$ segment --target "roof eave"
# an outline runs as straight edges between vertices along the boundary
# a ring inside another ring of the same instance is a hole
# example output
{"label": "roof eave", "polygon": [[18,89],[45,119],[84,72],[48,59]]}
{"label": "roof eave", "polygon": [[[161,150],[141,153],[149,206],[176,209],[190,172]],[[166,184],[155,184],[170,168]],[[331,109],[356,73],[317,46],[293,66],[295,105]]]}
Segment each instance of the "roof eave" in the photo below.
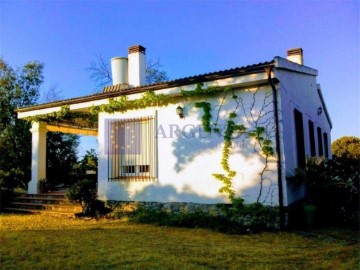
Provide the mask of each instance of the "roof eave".
{"label": "roof eave", "polygon": [[274,61],[271,61],[249,66],[237,68],[195,76],[178,79],[160,83],[131,88],[121,91],[111,91],[111,87],[112,88],[116,89],[116,85],[114,86],[107,86],[106,92],[99,93],[91,95],[67,99],[28,107],[18,108],[14,111],[19,112],[26,112],[34,110],[43,109],[62,106],[86,102],[99,100],[108,98],[112,98],[120,96],[141,93],[148,91],[156,91],[168,88],[188,85],[228,78],[235,76],[242,76],[264,72],[265,68],[269,66],[274,66]]}

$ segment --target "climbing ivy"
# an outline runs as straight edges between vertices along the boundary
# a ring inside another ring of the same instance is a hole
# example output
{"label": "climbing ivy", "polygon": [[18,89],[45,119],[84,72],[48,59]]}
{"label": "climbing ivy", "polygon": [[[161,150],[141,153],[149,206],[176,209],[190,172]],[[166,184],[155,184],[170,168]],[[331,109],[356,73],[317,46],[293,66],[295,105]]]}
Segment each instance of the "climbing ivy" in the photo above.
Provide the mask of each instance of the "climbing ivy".
{"label": "climbing ivy", "polygon": [[267,139],[265,139],[265,128],[263,127],[256,127],[255,130],[248,132],[249,137],[254,138],[260,146],[261,148],[262,155],[266,157],[273,156],[274,154],[274,150],[272,146],[272,141]]}
{"label": "climbing ivy", "polygon": [[[146,91],[139,99],[129,100],[127,96],[121,96],[115,99],[111,99],[108,104],[104,104],[97,106],[92,106],[89,111],[89,114],[76,112],[70,112],[69,106],[65,106],[61,107],[60,111],[25,118],[25,120],[32,121],[43,121],[47,122],[76,119],[86,119],[93,123],[97,121],[97,116],[99,112],[113,113],[116,112],[125,112],[132,109],[139,109],[156,106],[161,107],[170,104],[174,104],[189,97],[210,96],[219,93],[223,93],[224,95],[217,111],[217,117],[212,127],[212,108],[210,103],[203,101],[194,103],[195,107],[203,109],[203,114],[201,120],[204,131],[209,133],[213,132],[223,137],[224,143],[222,152],[221,165],[224,173],[214,173],[213,177],[224,185],[219,189],[219,192],[226,194],[232,202],[235,198],[235,191],[233,185],[233,180],[236,176],[236,171],[230,168],[229,159],[231,155],[233,140],[243,135],[247,135],[249,138],[253,138],[260,147],[262,156],[265,157],[265,167],[261,174],[261,178],[263,178],[263,173],[266,171],[268,158],[274,155],[274,151],[272,145],[272,141],[265,136],[266,128],[262,126],[257,125],[251,129],[247,129],[243,124],[236,124],[237,112],[239,106],[243,105],[242,99],[235,95],[234,91],[229,87],[225,88],[220,92],[218,87],[204,87],[204,83],[198,83],[194,90],[188,91],[181,89],[180,94],[169,95],[161,94],[157,94],[152,91]],[[231,98],[236,104],[235,109],[227,115],[225,132],[224,135],[218,127],[222,107],[230,92],[232,93]],[[262,187],[261,188],[259,198],[260,198]]]}
{"label": "climbing ivy", "polygon": [[224,138],[224,147],[222,153],[221,165],[226,174],[213,174],[213,177],[223,183],[223,185],[219,190],[219,192],[223,193],[228,194],[228,196],[231,201],[234,199],[235,193],[232,182],[233,179],[236,175],[236,171],[232,170],[230,167],[229,162],[229,158],[231,153],[232,141],[232,136],[234,132],[236,126],[234,121],[233,121],[231,117],[227,122]]}
{"label": "climbing ivy", "polygon": [[212,117],[211,112],[211,104],[207,102],[196,102],[195,105],[196,108],[202,108],[203,112],[204,112],[201,121],[202,121],[202,125],[205,131],[209,133],[211,132],[211,124],[210,122]]}
{"label": "climbing ivy", "polygon": [[39,121],[43,121],[48,122],[63,119],[69,117],[69,110],[70,112],[69,106],[62,106],[60,110],[55,112],[44,114],[33,116],[27,117],[23,119],[29,121],[34,121],[38,122]]}
{"label": "climbing ivy", "polygon": [[95,125],[97,120],[97,117],[95,117],[86,113],[80,112],[74,112],[70,111],[70,109],[68,105],[66,105],[61,107],[59,111],[33,116],[25,117],[24,120],[32,122],[47,122],[47,123],[64,121],[67,122],[72,122],[76,120],[76,119],[80,119],[87,120],[90,124]]}
{"label": "climbing ivy", "polygon": [[186,91],[182,89],[181,88],[181,92],[182,96],[187,97],[196,96],[207,95],[211,95],[215,93],[215,92],[219,90],[219,87],[213,86],[208,86],[210,87],[203,88],[204,84],[202,83],[198,83],[195,88],[194,90]]}
{"label": "climbing ivy", "polygon": [[[224,173],[214,173],[213,176],[216,180],[222,182],[222,186],[218,191],[227,195],[230,201],[234,201],[235,197],[235,190],[233,186],[233,180],[236,176],[237,172],[230,167],[229,160],[232,150],[233,140],[240,137],[242,135],[246,135],[250,138],[254,139],[261,149],[261,154],[265,159],[265,166],[260,174],[261,180],[261,188],[259,193],[258,202],[261,195],[262,189],[263,174],[266,173],[268,158],[274,155],[274,151],[272,145],[272,141],[266,138],[266,128],[258,125],[251,129],[247,129],[243,124],[236,124],[235,120],[238,116],[236,112],[242,104],[241,100],[234,93],[230,88],[224,89],[224,95],[218,109],[216,121],[213,123],[214,127],[212,129],[211,124],[212,117],[211,110],[212,112],[211,104],[207,102],[196,102],[195,107],[203,109],[202,122],[203,129],[207,132],[213,132],[223,137],[224,143],[222,152],[221,165]],[[236,105],[234,110],[227,115],[225,132],[222,134],[218,127],[218,123],[223,105],[230,91],[232,91],[231,100],[232,98]]]}
{"label": "climbing ivy", "polygon": [[62,106],[59,111],[45,114],[28,117],[24,118],[24,120],[31,121],[42,121],[46,122],[66,120],[79,118],[84,119],[89,119],[92,121],[97,121],[96,117],[99,112],[113,113],[116,112],[125,112],[132,109],[140,109],[148,107],[155,107],[153,106],[162,107],[171,104],[175,104],[181,99],[189,97],[214,94],[218,89],[218,87],[211,87],[203,88],[204,83],[198,83],[194,90],[184,91],[186,90],[181,89],[180,94],[169,95],[161,94],[157,94],[152,91],[145,91],[139,99],[129,100],[127,96],[121,96],[115,99],[110,99],[109,103],[90,107],[89,113],[71,112],[69,105]]}
{"label": "climbing ivy", "polygon": [[161,94],[157,94],[152,91],[147,91],[138,99],[133,100],[129,100],[127,96],[121,96],[116,99],[111,99],[108,104],[104,104],[97,106],[92,106],[90,109],[90,113],[96,115],[100,112],[112,113],[117,112],[124,112],[128,110],[135,109],[139,109],[156,106],[160,107],[165,106],[170,103],[175,103],[177,99],[177,96],[172,96]]}

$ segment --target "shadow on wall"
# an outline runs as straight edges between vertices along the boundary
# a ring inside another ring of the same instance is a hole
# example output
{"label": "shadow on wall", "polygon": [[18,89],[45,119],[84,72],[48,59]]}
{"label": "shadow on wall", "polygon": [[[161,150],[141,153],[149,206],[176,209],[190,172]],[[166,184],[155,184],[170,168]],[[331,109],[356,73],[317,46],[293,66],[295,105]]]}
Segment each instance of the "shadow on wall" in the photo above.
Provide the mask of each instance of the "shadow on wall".
{"label": "shadow on wall", "polygon": [[204,196],[197,194],[192,190],[190,186],[184,186],[183,190],[179,192],[173,186],[169,185],[161,186],[156,183],[152,183],[146,182],[147,186],[145,186],[139,191],[131,193],[128,191],[130,187],[129,182],[112,182],[111,184],[106,186],[107,187],[102,186],[103,188],[101,200],[136,201],[159,202],[189,202],[209,204],[221,203],[226,201],[225,197],[220,195],[216,198]]}
{"label": "shadow on wall", "polygon": [[[220,99],[212,101],[212,113],[211,125],[214,129],[213,123],[216,121],[221,135],[213,132],[207,134],[201,124],[201,119],[204,113],[201,109],[194,109],[193,104],[187,104],[186,107],[191,108],[187,113],[200,125],[191,126],[189,124],[187,129],[180,132],[172,144],[173,150],[173,154],[177,159],[174,169],[178,174],[183,170],[199,156],[205,153],[210,155],[216,153],[213,158],[218,158],[219,165],[221,161],[221,154],[223,150],[224,137],[227,125],[228,115],[233,112],[236,107],[236,117],[233,119],[236,124],[243,124],[247,129],[247,131],[253,131],[260,127],[265,129],[264,139],[269,140],[274,140],[274,123],[272,107],[272,96],[266,92],[258,92],[258,90],[251,92],[242,92],[238,95],[243,95],[244,99],[240,98],[236,101],[227,99],[223,104],[220,97]],[[260,166],[258,170],[251,173],[251,175],[258,175],[259,181],[252,186],[242,190],[244,198],[254,198],[261,202],[271,203],[272,202],[277,203],[277,197],[274,201],[274,196],[276,183],[271,180],[273,171],[266,169],[265,164],[264,167]],[[258,143],[254,143],[254,139],[250,138],[248,134],[242,134],[232,140],[232,152],[229,159],[233,169],[240,174],[244,170],[244,166],[248,167],[249,164],[234,163],[232,156],[240,154],[247,161],[251,162],[256,158],[265,163],[265,159],[260,153],[261,150]],[[211,171],[211,168],[205,168],[211,173],[224,173],[221,171]]]}
{"label": "shadow on wall", "polygon": [[[259,202],[266,205],[278,205],[279,201],[278,203],[279,197],[278,199],[277,183],[273,181],[270,179],[266,179],[263,184],[263,191],[260,198],[259,197]],[[241,196],[245,201],[247,203],[251,202],[251,198],[257,198],[259,195],[259,185],[249,187],[243,190]]]}
{"label": "shadow on wall", "polygon": [[[217,151],[222,152],[226,127],[226,120],[219,118],[217,126],[220,130],[221,135],[214,132],[209,133],[205,131],[201,124],[197,125],[185,125],[185,127],[192,127],[190,128],[184,129],[178,132],[176,140],[172,143],[173,151],[173,155],[178,159],[173,169],[178,173],[185,169],[186,165],[194,161],[195,158],[203,153],[209,153]],[[238,136],[240,137],[233,139],[233,143],[232,154],[236,154],[241,153],[244,157],[249,158],[254,156],[258,156],[258,152],[254,151],[254,146],[246,134]],[[189,113],[196,114],[198,123],[201,123],[201,118],[203,114],[202,109],[196,109],[194,110],[190,110]],[[222,109],[227,114],[231,112],[234,104],[230,103],[223,105]],[[219,106],[217,104],[212,111],[214,119]],[[238,116],[236,122],[242,123]],[[188,104],[187,107],[189,107],[194,104]],[[241,118],[241,113],[239,108],[239,115]]]}
{"label": "shadow on wall", "polygon": [[138,201],[145,201],[168,202],[192,202],[209,204],[213,204],[221,202],[221,199],[217,198],[212,198],[199,195],[191,191],[191,187],[185,187],[184,190],[179,193],[173,186],[169,185],[164,186],[154,185],[150,185],[145,188],[139,193],[135,194],[131,200]]}
{"label": "shadow on wall", "polygon": [[[101,190],[100,193],[102,194],[100,197],[101,200],[116,200],[125,201],[130,200],[130,195],[127,191],[129,186],[129,182],[113,182],[103,181],[107,184],[104,184],[98,185],[98,189],[102,189]],[[99,190],[98,191],[99,194]]]}

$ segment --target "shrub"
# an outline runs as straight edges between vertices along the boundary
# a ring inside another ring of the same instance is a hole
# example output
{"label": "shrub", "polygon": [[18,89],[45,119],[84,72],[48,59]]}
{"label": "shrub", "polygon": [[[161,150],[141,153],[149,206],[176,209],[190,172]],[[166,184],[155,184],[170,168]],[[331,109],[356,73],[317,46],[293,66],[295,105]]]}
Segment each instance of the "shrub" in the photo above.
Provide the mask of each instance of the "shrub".
{"label": "shrub", "polygon": [[11,169],[1,170],[0,168],[0,188],[10,189],[12,190],[18,186],[25,187],[26,185],[20,180],[22,179],[24,175],[23,171],[17,168],[9,168]]}
{"label": "shrub", "polygon": [[72,202],[80,203],[82,206],[82,211],[84,215],[89,216],[94,216],[106,213],[106,210],[104,202],[97,200],[96,182],[88,179],[84,179],[77,182],[71,186],[67,194],[67,198]]}
{"label": "shrub", "polygon": [[213,216],[207,213],[203,212],[184,213],[180,212],[168,212],[157,210],[147,209],[143,207],[136,210],[129,215],[129,219],[134,222],[155,224],[162,226],[169,226],[193,228],[209,228],[218,231],[229,233],[240,233],[255,232],[274,229],[277,228],[278,218],[278,211],[277,207],[264,206],[259,203],[247,205],[245,205],[241,199],[235,199],[233,204],[219,205],[219,206],[223,211],[224,215]]}
{"label": "shrub", "polygon": [[271,229],[278,228],[279,224],[279,211],[278,207],[268,206],[264,205],[260,203],[244,204],[244,200],[241,198],[234,198],[232,205],[222,205],[225,214],[227,218],[233,221],[242,226],[247,228],[252,231],[259,231]]}
{"label": "shrub", "polygon": [[40,193],[44,193],[49,192],[51,188],[50,187],[50,182],[46,179],[40,179],[38,183],[38,186]]}
{"label": "shrub", "polygon": [[305,184],[306,188],[306,193],[305,202],[313,202],[319,209],[317,219],[323,223],[318,225],[332,224],[335,225],[357,225],[359,217],[359,184],[360,174],[359,161],[352,159],[334,157],[331,161],[324,158],[312,158],[308,159],[305,168],[295,170],[295,174],[289,178],[290,182],[295,180]]}

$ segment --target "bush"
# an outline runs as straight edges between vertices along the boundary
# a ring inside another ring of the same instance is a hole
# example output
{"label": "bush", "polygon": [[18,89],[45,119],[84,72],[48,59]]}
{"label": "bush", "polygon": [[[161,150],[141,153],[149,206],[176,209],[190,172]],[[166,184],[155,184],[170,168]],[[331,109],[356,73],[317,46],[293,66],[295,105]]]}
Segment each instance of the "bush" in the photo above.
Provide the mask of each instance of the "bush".
{"label": "bush", "polygon": [[247,205],[245,205],[241,199],[236,199],[233,204],[223,205],[218,205],[223,211],[224,215],[218,216],[213,216],[207,213],[201,212],[188,213],[168,212],[157,210],[151,210],[143,207],[138,209],[130,214],[129,219],[134,222],[141,223],[148,223],[163,226],[169,226],[193,228],[209,228],[218,231],[229,233],[240,233],[257,232],[267,230],[271,230],[277,228],[278,218],[278,211],[277,207],[264,206],[259,203]]}
{"label": "bush", "polygon": [[104,202],[97,200],[96,181],[91,180],[87,179],[84,179],[77,182],[71,186],[67,194],[67,198],[72,202],[80,203],[82,206],[82,213],[87,216],[94,216],[104,214],[107,212]]}
{"label": "bush", "polygon": [[40,179],[38,183],[38,186],[40,193],[45,193],[50,191],[51,190],[51,186],[49,181],[46,179]]}
{"label": "bush", "polygon": [[305,203],[310,202],[319,208],[317,218],[319,225],[353,225],[357,226],[359,221],[359,184],[360,174],[359,161],[353,159],[334,157],[331,161],[324,158],[311,158],[307,160],[306,168],[300,169],[296,169],[295,174],[288,179],[304,183],[306,187],[306,192]]}
{"label": "bush", "polygon": [[129,219],[134,222],[138,223],[153,224],[161,226],[183,227],[190,228],[208,228],[219,231],[226,232],[237,233],[245,231],[245,229],[239,226],[236,226],[235,222],[229,220],[224,217],[216,216],[211,216],[202,212],[194,213],[181,213],[167,212],[141,208],[130,214]]}
{"label": "bush", "polygon": [[0,188],[4,188],[13,190],[14,188],[19,187],[24,187],[27,185],[20,180],[23,179],[24,175],[23,171],[17,168],[9,168],[11,169],[1,170],[0,168]]}
{"label": "bush", "polygon": [[279,211],[278,207],[268,206],[264,205],[260,203],[244,204],[244,200],[241,198],[234,198],[232,205],[224,205],[223,209],[227,218],[239,225],[243,226],[252,231],[260,231],[278,228],[279,224]]}

